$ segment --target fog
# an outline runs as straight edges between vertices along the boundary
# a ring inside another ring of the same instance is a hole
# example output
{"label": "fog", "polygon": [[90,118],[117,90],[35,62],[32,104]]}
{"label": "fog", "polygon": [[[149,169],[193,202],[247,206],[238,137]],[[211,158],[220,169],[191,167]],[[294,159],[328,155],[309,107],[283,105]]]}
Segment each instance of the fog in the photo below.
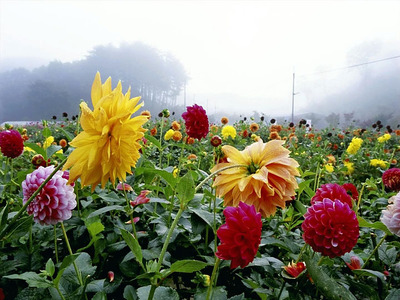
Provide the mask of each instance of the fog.
{"label": "fog", "polygon": [[[85,73],[86,79],[68,81],[80,86],[76,90],[84,90],[83,81],[88,92],[79,95],[68,90],[74,87],[60,87],[62,80],[54,82],[53,78],[39,78],[39,73],[48,76],[50,68],[58,65],[61,74],[69,67],[69,74],[84,74],[72,69],[81,65],[98,46],[118,48],[139,43],[156,50],[164,57],[174,57],[184,69],[186,81],[171,99],[163,103],[177,105],[176,110],[195,103],[203,106],[216,120],[221,115],[230,115],[237,118],[263,115],[267,117],[278,117],[290,121],[292,112],[292,96],[294,83],[294,118],[310,118],[321,126],[330,126],[329,115],[338,114],[341,124],[356,122],[361,125],[380,118],[393,125],[399,124],[400,82],[400,1],[394,1],[21,1],[2,0],[0,4],[0,76],[3,80],[0,89],[0,123],[20,116],[10,112],[10,86],[17,90],[16,83],[6,82],[16,76],[22,80],[20,84],[25,93],[17,93],[21,119],[30,118],[24,108],[36,90],[31,88],[42,81],[44,90],[50,81],[54,95],[58,88],[72,106],[82,99],[89,101],[90,82],[95,74]],[[111,75],[115,84],[120,79],[133,86],[135,82],[121,78],[117,70],[98,65],[110,74],[102,72],[103,79]],[[135,78],[149,76],[144,70],[132,69]],[[150,107],[155,111],[163,109],[162,103],[156,102]],[[48,105],[38,99],[37,104],[43,111]],[[29,73],[16,73],[15,68],[25,68]],[[55,113],[55,109],[39,116],[46,117]],[[161,75],[153,71],[154,81]],[[30,79],[23,83],[23,76]]]}

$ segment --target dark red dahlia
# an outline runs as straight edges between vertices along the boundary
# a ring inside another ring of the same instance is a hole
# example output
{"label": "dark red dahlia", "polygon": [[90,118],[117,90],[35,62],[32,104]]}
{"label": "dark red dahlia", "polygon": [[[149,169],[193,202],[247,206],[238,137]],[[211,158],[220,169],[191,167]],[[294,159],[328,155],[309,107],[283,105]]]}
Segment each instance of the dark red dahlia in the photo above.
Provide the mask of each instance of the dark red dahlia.
{"label": "dark red dahlia", "polygon": [[224,209],[224,213],[226,221],[217,231],[217,235],[221,242],[217,250],[216,256],[221,259],[227,260],[231,260],[231,270],[239,266],[243,268],[252,262],[258,250],[261,239],[261,233],[262,227],[261,214],[256,212],[254,205],[250,205],[240,202],[238,207],[228,207]]}
{"label": "dark red dahlia", "polygon": [[192,106],[188,106],[187,111],[182,114],[182,118],[185,120],[186,132],[189,137],[196,138],[199,140],[206,137],[209,131],[209,125],[208,118],[206,112],[203,107],[196,104]]}
{"label": "dark red dahlia", "polygon": [[386,188],[387,187],[389,190],[394,191],[400,191],[400,169],[398,168],[392,168],[385,171],[382,176],[382,180]]}
{"label": "dark red dahlia", "polygon": [[346,203],[339,201],[333,201],[330,199],[326,198],[321,201],[317,201],[309,208],[304,216],[305,220],[302,224],[303,236],[304,241],[312,247],[314,251],[323,253],[321,254],[332,258],[340,256],[352,250],[356,244],[359,236],[359,224],[355,212]]}
{"label": "dark red dahlia", "polygon": [[313,198],[312,196],[311,203],[312,205],[316,203],[317,202],[321,201],[325,198],[331,199],[333,201],[338,200],[349,205],[350,208],[352,208],[352,199],[350,195],[348,195],[346,189],[340,185],[335,183],[327,183],[329,184],[325,184],[321,185],[321,187],[317,189],[316,193]]}
{"label": "dark red dahlia", "polygon": [[346,183],[341,186],[346,190],[346,191],[351,193],[351,197],[356,201],[358,200],[358,196],[359,196],[357,189],[354,185],[355,184],[350,183]]}
{"label": "dark red dahlia", "polygon": [[24,145],[23,143],[23,139],[20,133],[16,130],[6,130],[1,132],[0,133],[0,149],[4,156],[11,158],[15,158],[19,156],[23,153]]}
{"label": "dark red dahlia", "polygon": [[218,135],[216,135],[212,137],[210,141],[211,145],[214,147],[218,147],[220,144],[221,146],[222,140]]}

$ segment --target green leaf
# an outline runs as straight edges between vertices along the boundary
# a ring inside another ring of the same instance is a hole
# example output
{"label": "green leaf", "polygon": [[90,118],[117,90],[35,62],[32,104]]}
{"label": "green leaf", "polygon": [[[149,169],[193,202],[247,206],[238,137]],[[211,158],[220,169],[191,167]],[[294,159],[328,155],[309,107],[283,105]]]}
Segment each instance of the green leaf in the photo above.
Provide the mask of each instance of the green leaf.
{"label": "green leaf", "polygon": [[298,184],[298,194],[301,194],[304,190],[310,198],[313,196],[314,196],[315,192],[308,186],[315,181],[313,180],[315,179],[311,179],[303,181]]}
{"label": "green leaf", "polygon": [[57,275],[53,282],[56,285],[54,286],[58,286],[59,283],[62,276],[62,275],[67,267],[74,262],[79,255],[80,254],[74,254],[65,257],[60,267]]}
{"label": "green leaf", "polygon": [[120,211],[124,211],[124,207],[117,205],[110,205],[112,206],[107,206],[99,209],[91,213],[87,216],[88,219],[102,214],[107,212],[115,210]]}
{"label": "green leaf", "polygon": [[52,134],[51,130],[47,127],[46,127],[42,130],[42,134],[46,139],[52,135]]}
{"label": "green leaf", "polygon": [[45,150],[41,147],[34,143],[24,143],[24,146],[27,147],[31,148],[34,151],[38,154],[40,154],[45,158],[46,158],[46,154]]}
{"label": "green leaf", "polygon": [[129,300],[137,300],[138,298],[136,292],[136,290],[131,285],[127,285],[124,290],[123,295],[124,299]]}
{"label": "green leaf", "polygon": [[396,300],[400,299],[400,289],[395,289],[397,290],[392,290],[389,294],[385,299],[386,300]]}
{"label": "green leaf", "polygon": [[[173,289],[169,287],[160,286],[156,288],[153,299],[162,299],[175,300],[179,300],[179,296],[177,292]],[[151,288],[150,284],[149,286],[146,286],[138,288],[137,293],[139,300],[147,300]]]}
{"label": "green leaf", "polygon": [[63,132],[66,137],[68,141],[69,142],[73,140],[74,139],[74,135],[73,135],[69,132],[64,129],[65,128],[59,127],[57,128],[62,132]]}
{"label": "green leaf", "polygon": [[54,154],[61,149],[62,149],[62,147],[57,145],[51,145],[46,149],[46,154],[48,159],[49,158]]}
{"label": "green leaf", "polygon": [[191,208],[190,209],[190,210],[203,220],[212,228],[213,228],[214,219],[214,215],[211,213],[203,209]]}
{"label": "green leaf", "polygon": [[96,235],[104,231],[105,227],[104,226],[99,219],[94,222],[90,223],[89,222],[85,222],[85,224],[89,232],[93,239]]}
{"label": "green leaf", "polygon": [[[213,287],[212,290],[210,299],[215,300],[227,300],[227,291],[222,287]],[[196,294],[195,293],[194,300],[204,300],[206,299],[207,291],[204,291],[204,292]],[[261,297],[262,300],[267,299]]]}
{"label": "green leaf", "polygon": [[383,223],[378,221],[373,223],[370,223],[361,217],[359,217],[361,216],[357,217],[359,224],[360,227],[365,227],[382,230],[383,231],[387,234],[389,235],[393,235],[392,234],[389,230]]}
{"label": "green leaf", "polygon": [[293,204],[297,211],[299,211],[303,216],[306,213],[307,209],[304,204],[299,201],[300,200],[295,200],[293,203]]}
{"label": "green leaf", "polygon": [[134,255],[135,255],[136,259],[139,263],[142,267],[143,265],[142,260],[143,258],[142,251],[140,246],[136,238],[129,232],[124,229],[120,228],[120,229],[122,236]]}
{"label": "green leaf", "polygon": [[190,172],[189,172],[183,176],[179,181],[178,185],[176,189],[178,199],[180,200],[183,205],[186,205],[189,201],[193,199],[195,192],[195,187],[194,182],[192,176]]}
{"label": "green leaf", "polygon": [[5,225],[7,221],[8,215],[8,202],[0,212],[0,233],[2,229]]}
{"label": "green leaf", "polygon": [[159,141],[157,139],[150,135],[146,134],[145,133],[144,137],[153,144],[160,150],[161,150],[161,145]]}
{"label": "green leaf", "polygon": [[377,271],[365,269],[354,269],[356,270],[352,270],[354,274],[356,274],[360,276],[370,276],[380,278],[383,282],[385,279],[385,277],[383,273]]}
{"label": "green leaf", "polygon": [[327,299],[336,300],[357,300],[352,293],[337,282],[332,278],[326,274],[320,266],[318,266],[316,261],[311,258],[309,254],[303,254],[304,259],[306,263],[307,269],[315,284],[318,289]]}
{"label": "green leaf", "polygon": [[175,188],[177,182],[177,178],[174,177],[172,173],[165,170],[158,169],[152,168],[142,167],[138,167],[137,169],[136,167],[135,173],[137,176],[143,174],[154,174],[158,175],[162,178],[173,188]]}
{"label": "green leaf", "polygon": [[202,269],[208,265],[207,263],[201,261],[195,260],[181,260],[172,264],[169,270],[172,274],[172,272],[191,273],[202,270]]}
{"label": "green leaf", "polygon": [[51,258],[47,261],[46,266],[46,271],[49,275],[51,278],[54,274],[55,270],[55,266]]}
{"label": "green leaf", "polygon": [[34,272],[24,272],[26,273],[9,275],[8,276],[4,276],[4,278],[25,280],[29,287],[42,288],[48,288],[52,286],[51,282]]}

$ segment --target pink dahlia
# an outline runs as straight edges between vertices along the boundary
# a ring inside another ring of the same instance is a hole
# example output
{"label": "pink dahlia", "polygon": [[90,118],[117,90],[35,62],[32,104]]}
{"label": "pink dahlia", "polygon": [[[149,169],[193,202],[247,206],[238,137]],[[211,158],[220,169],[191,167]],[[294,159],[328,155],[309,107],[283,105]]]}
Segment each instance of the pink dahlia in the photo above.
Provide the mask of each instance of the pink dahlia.
{"label": "pink dahlia", "polygon": [[352,199],[350,195],[348,195],[346,189],[340,185],[335,183],[327,183],[329,184],[325,184],[321,185],[321,187],[317,189],[316,194],[312,197],[311,202],[312,205],[316,203],[317,202],[323,201],[323,199],[327,198],[332,200],[333,201],[338,200],[349,205],[350,208],[352,208]]}
{"label": "pink dahlia", "polygon": [[196,138],[199,140],[206,137],[209,131],[209,125],[208,118],[206,112],[203,107],[196,104],[192,106],[188,106],[187,111],[182,114],[182,118],[185,120],[186,132],[189,137]]}
{"label": "pink dahlia", "polygon": [[250,205],[240,202],[238,207],[226,207],[223,212],[225,216],[226,222],[217,231],[217,235],[221,242],[217,250],[216,256],[221,259],[227,260],[231,260],[231,270],[239,266],[242,268],[246,267],[251,262],[252,262],[258,250],[261,239],[261,233],[262,227],[261,214],[256,212],[254,205]]}
{"label": "pink dahlia", "polygon": [[11,158],[15,158],[19,156],[23,153],[24,145],[23,143],[24,141],[20,133],[16,130],[6,130],[1,132],[0,133],[0,149],[4,156]]}
{"label": "pink dahlia", "polygon": [[382,176],[382,180],[386,188],[387,187],[389,190],[394,191],[400,191],[400,169],[398,168],[392,168],[385,171]]}
{"label": "pink dahlia", "polygon": [[388,205],[387,209],[382,211],[381,222],[385,224],[388,229],[394,234],[398,236],[400,236],[400,191],[398,194],[390,198],[389,201],[390,205]]}
{"label": "pink dahlia", "polygon": [[346,183],[342,185],[342,186],[346,191],[351,193],[351,197],[356,201],[358,200],[359,194],[357,190],[357,189],[354,184],[350,183]]}
{"label": "pink dahlia", "polygon": [[302,224],[303,234],[303,240],[312,247],[314,251],[320,252],[324,255],[333,258],[344,254],[352,250],[356,244],[359,236],[359,224],[355,213],[347,204],[340,201],[336,201],[326,198],[321,201],[317,201],[309,208],[304,216],[305,220]]}
{"label": "pink dahlia", "polygon": [[[67,184],[68,180],[64,178],[65,174],[61,171],[57,171],[51,179],[47,183],[39,193],[28,206],[27,209],[29,215],[33,214],[35,221],[43,225],[46,224],[52,224],[53,225],[60,221],[71,219],[72,211],[76,206],[76,196],[73,187]],[[22,202],[26,203],[27,201],[43,182],[54,170],[54,166],[50,166],[45,168],[41,166],[31,173],[27,175],[26,180],[22,181],[23,194],[24,198]]]}

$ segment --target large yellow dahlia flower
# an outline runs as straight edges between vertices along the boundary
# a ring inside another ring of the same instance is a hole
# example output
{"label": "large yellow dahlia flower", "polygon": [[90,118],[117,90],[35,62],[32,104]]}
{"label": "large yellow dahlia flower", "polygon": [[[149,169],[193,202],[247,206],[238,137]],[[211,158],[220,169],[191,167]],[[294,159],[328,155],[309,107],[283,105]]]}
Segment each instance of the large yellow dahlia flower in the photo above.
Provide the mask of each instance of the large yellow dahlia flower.
{"label": "large yellow dahlia flower", "polygon": [[214,172],[231,165],[244,165],[237,168],[232,168],[221,171],[217,176],[213,185],[216,189],[217,195],[224,198],[224,206],[238,206],[241,201],[254,206],[264,217],[274,215],[277,207],[285,208],[285,201],[291,200],[291,197],[295,195],[295,190],[298,186],[295,176],[300,176],[297,167],[300,165],[295,160],[289,157],[290,151],[281,145],[285,142],[278,140],[274,140],[264,143],[261,139],[240,151],[231,146],[227,145],[223,146],[222,150],[228,159],[228,163],[219,163],[210,171]]}
{"label": "large yellow dahlia flower", "polygon": [[75,148],[68,158],[63,170],[70,168],[70,182],[77,180],[80,176],[82,186],[92,185],[92,191],[100,182],[103,188],[109,179],[114,185],[117,178],[123,181],[126,179],[126,173],[131,173],[131,168],[135,166],[140,156],[139,150],[141,147],[138,141],[143,137],[145,130],[141,126],[148,120],[147,116],[139,116],[131,118],[132,114],[136,112],[144,103],[138,104],[140,97],[130,98],[130,87],[125,96],[122,92],[121,82],[119,82],[116,88],[112,91],[111,80],[110,76],[102,85],[101,80],[99,71],[96,75],[92,86],[91,95],[93,107],[93,111],[88,107],[86,103],[82,102],[80,106],[81,112],[81,116],[80,120],[83,131],[70,142],[70,145]]}

